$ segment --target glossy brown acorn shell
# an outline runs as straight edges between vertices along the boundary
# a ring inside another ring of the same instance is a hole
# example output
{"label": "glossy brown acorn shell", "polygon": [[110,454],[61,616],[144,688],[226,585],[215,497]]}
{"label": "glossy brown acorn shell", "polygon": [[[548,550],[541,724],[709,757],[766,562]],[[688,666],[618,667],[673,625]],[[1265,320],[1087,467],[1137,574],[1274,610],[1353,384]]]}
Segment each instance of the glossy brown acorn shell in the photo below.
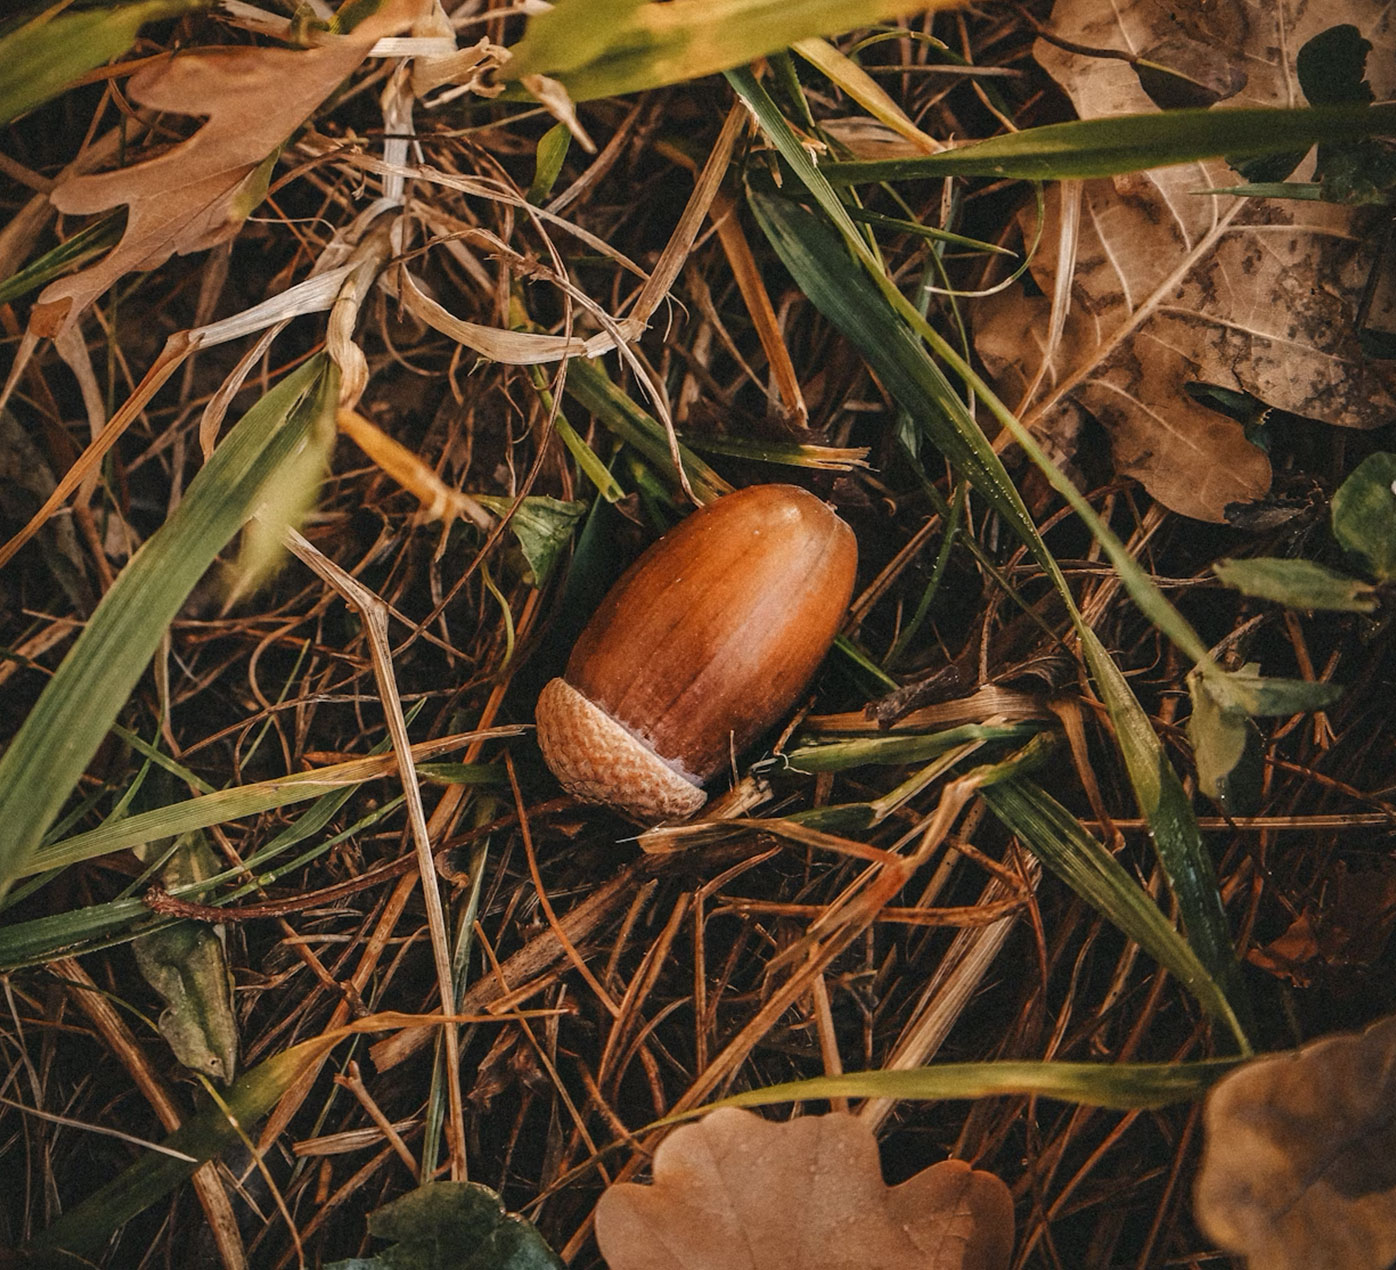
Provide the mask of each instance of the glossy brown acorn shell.
{"label": "glossy brown acorn shell", "polygon": [[669,764],[701,785],[790,710],[832,644],[851,597],[857,561],[856,539],[847,525],[821,500],[797,486],[767,485],[744,488],[696,511],[648,550],[613,587],[575,645],[564,678]]}

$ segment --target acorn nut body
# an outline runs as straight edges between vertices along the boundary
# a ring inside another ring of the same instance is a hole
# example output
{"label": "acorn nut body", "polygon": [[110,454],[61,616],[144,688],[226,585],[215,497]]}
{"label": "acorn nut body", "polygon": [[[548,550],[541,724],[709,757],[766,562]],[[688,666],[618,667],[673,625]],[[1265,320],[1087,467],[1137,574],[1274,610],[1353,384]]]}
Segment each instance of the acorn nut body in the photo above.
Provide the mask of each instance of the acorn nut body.
{"label": "acorn nut body", "polygon": [[577,642],[562,678],[552,680],[540,695],[536,712],[539,745],[550,768],[567,789],[584,800],[611,804],[646,822],[690,816],[706,801],[701,786],[786,713],[798,698],[834,640],[852,594],[857,554],[854,533],[823,501],[797,486],[749,486],[696,511],[646,551],[613,587]]}

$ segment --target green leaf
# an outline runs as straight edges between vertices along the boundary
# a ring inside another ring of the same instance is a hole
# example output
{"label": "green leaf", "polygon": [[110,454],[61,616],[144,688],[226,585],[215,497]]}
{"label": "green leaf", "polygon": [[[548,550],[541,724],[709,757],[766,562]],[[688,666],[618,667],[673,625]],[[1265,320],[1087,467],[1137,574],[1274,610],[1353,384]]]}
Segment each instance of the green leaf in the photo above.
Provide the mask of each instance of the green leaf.
{"label": "green leaf", "polygon": [[1357,557],[1368,574],[1385,583],[1396,579],[1396,454],[1378,453],[1369,456],[1354,470],[1334,495],[1331,506],[1332,526],[1335,537],[1345,550]]}
{"label": "green leaf", "polygon": [[246,413],[195,477],[175,513],[134,555],[105,596],[0,760],[0,823],[7,827],[0,843],[0,895],[26,869],[33,853],[148,664],[171,621],[217,555],[260,504],[266,484],[334,404],[337,375],[327,357],[319,354],[281,382]]}
{"label": "green leaf", "polygon": [[[233,980],[228,966],[221,927],[183,919],[137,937],[131,945],[139,972],[166,1004],[156,1024],[179,1062],[224,1084],[232,1079],[237,1064],[238,1034],[232,999]],[[207,879],[218,872],[218,862],[199,833],[177,841],[160,878],[167,889]],[[158,843],[137,854],[150,862],[159,847]]]}
{"label": "green leaf", "polygon": [[1208,675],[1211,689],[1228,708],[1239,710],[1253,717],[1283,717],[1314,709],[1320,709],[1336,701],[1342,692],[1341,686],[1331,683],[1261,676],[1254,662],[1237,671]]}
{"label": "green leaf", "polygon": [[708,75],[782,50],[805,38],[837,35],[856,27],[873,25],[935,6],[934,0],[669,0],[665,3],[645,3],[640,0],[564,0],[531,18],[523,39],[511,49],[511,59],[498,74],[508,81],[539,74],[560,80],[574,101],[634,92]]}
{"label": "green leaf", "polygon": [[1030,128],[923,157],[827,164],[820,169],[831,182],[850,183],[971,176],[1037,180],[1102,177],[1222,156],[1233,159],[1280,154],[1324,142],[1355,141],[1368,136],[1396,134],[1396,104],[1338,105],[1295,108],[1184,110],[1117,116]]}
{"label": "green leaf", "polygon": [[207,6],[210,0],[141,0],[137,3],[57,15],[52,7],[0,39],[0,124],[6,123],[56,95],[88,71],[127,51],[143,24]]}
{"label": "green leaf", "polygon": [[1213,667],[1198,666],[1187,676],[1193,708],[1187,727],[1195,751],[1201,792],[1225,804],[1227,792],[1225,782],[1245,754],[1252,717],[1285,716],[1323,707],[1334,702],[1343,690],[1337,685],[1313,681],[1262,677],[1254,664],[1248,664],[1235,672],[1223,672]]}
{"label": "green leaf", "polygon": [[[524,580],[535,586],[543,585],[570,543],[575,526],[587,509],[587,504],[580,502],[559,500],[548,496],[526,496],[509,522],[509,527],[515,535],[527,566],[524,572]],[[513,506],[514,499],[489,495],[476,495],[476,500],[496,514],[503,515]]]}
{"label": "green leaf", "polygon": [[565,123],[558,123],[548,130],[537,144],[535,173],[527,194],[527,201],[535,205],[540,205],[546,200],[558,178],[570,146],[571,134]]}
{"label": "green leaf", "polygon": [[1229,708],[1220,701],[1206,678],[1190,674],[1188,682],[1193,708],[1186,726],[1197,766],[1199,787],[1203,794],[1225,805],[1228,777],[1241,761],[1253,726],[1244,711]]}
{"label": "green leaf", "polygon": [[1247,595],[1280,603],[1296,609],[1371,612],[1377,607],[1377,601],[1370,585],[1313,561],[1300,559],[1255,558],[1239,560],[1225,559],[1214,564],[1213,570],[1223,582]]}
{"label": "green leaf", "polygon": [[376,1238],[394,1241],[392,1246],[373,1256],[330,1263],[326,1270],[562,1270],[563,1264],[532,1224],[517,1214],[506,1213],[498,1194],[481,1184],[465,1182],[430,1182],[375,1211],[369,1218],[369,1229]]}

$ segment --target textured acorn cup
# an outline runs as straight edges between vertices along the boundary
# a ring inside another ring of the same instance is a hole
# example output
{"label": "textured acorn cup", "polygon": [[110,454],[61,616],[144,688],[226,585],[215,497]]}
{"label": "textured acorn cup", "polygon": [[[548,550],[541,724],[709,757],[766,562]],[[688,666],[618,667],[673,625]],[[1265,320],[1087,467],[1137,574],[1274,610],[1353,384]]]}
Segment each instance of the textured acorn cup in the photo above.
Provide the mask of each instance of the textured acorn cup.
{"label": "textured acorn cup", "polygon": [[548,764],[563,786],[584,800],[611,804],[646,822],[690,816],[706,801],[701,786],[789,711],[828,651],[851,598],[857,559],[856,540],[848,526],[821,500],[797,486],[767,485],[743,489],[696,511],[644,553],[613,587],[579,638],[563,676],[546,685],[535,710],[539,743]]}

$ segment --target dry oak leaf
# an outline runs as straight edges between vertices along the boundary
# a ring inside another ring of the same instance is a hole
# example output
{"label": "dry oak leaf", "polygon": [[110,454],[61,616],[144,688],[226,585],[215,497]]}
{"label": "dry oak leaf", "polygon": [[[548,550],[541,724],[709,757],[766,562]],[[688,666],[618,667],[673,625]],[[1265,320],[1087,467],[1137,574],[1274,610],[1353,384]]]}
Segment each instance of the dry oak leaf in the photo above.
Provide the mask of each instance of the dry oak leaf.
{"label": "dry oak leaf", "polygon": [[1396,1258],[1396,1030],[1396,1017],[1382,1020],[1361,1033],[1326,1038],[1292,1053],[1249,1062],[1219,1082],[1209,1095],[1204,1113],[1205,1147],[1195,1193],[1196,1216],[1204,1231],[1224,1249],[1244,1257],[1251,1270],[1388,1270]]}
{"label": "dry oak leaf", "polygon": [[875,1135],[864,1123],[848,1115],[809,1116],[778,1124],[743,1110],[722,1108],[666,1137],[655,1155],[653,1185],[616,1184],[604,1194],[596,1210],[596,1239],[611,1270],[1004,1270],[1013,1248],[1013,1209],[1008,1187],[997,1177],[955,1160],[940,1162],[893,1189],[882,1183]]}
{"label": "dry oak leaf", "polygon": [[[1117,471],[1137,478],[1160,504],[1198,519],[1222,521],[1229,504],[1254,501],[1270,487],[1269,461],[1235,422],[1196,403],[1183,389],[1192,380],[1250,393],[1277,408],[1342,426],[1374,428],[1396,413],[1396,367],[1366,359],[1359,345],[1356,314],[1378,251],[1368,211],[1316,203],[1206,195],[1199,191],[1241,183],[1227,164],[1208,161],[1083,182],[1067,319],[1034,399],[1023,401],[1044,357],[1059,259],[1060,195],[1056,196],[1032,272],[1041,296],[1016,288],[980,302],[976,318],[978,350],[1008,399],[1058,456],[1070,454],[1082,409],[1107,430]],[[1203,48],[1211,61],[1245,69],[1245,86],[1218,108],[1304,104],[1293,67],[1297,50],[1312,36],[1336,23],[1353,22],[1374,45],[1366,70],[1379,95],[1396,85],[1396,14],[1378,0],[1178,0],[1056,1],[1051,32],[1086,47],[1176,60]],[[1080,118],[1097,118],[1156,109],[1127,60],[1073,53],[1039,40],[1034,54],[1071,99]]]}
{"label": "dry oak leaf", "polygon": [[332,37],[313,48],[225,47],[174,54],[141,67],[129,80],[127,95],[149,109],[208,118],[192,136],[156,156],[113,171],[75,176],[59,182],[49,194],[54,207],[67,214],[91,214],[127,204],[128,218],[122,240],[97,264],[49,285],[40,295],[29,322],[36,334],[57,337],[121,276],[158,267],[172,255],[202,251],[234,235],[261,195],[252,188],[263,164],[365,58],[375,42],[431,11],[431,0],[384,0],[379,9],[344,36]]}

